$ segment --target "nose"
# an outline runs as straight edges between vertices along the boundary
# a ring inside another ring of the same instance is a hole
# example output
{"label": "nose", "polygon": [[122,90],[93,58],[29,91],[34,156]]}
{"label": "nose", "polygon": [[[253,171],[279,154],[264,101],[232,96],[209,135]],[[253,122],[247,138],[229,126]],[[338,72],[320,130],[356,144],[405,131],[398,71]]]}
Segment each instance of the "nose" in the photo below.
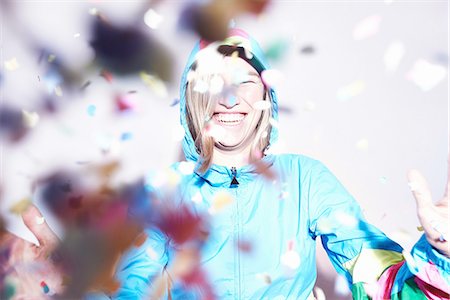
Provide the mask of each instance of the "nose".
{"label": "nose", "polygon": [[240,100],[239,99],[234,92],[229,92],[231,93],[226,93],[226,94],[219,98],[218,103],[223,106],[224,106],[228,109],[230,109],[239,104],[240,104]]}

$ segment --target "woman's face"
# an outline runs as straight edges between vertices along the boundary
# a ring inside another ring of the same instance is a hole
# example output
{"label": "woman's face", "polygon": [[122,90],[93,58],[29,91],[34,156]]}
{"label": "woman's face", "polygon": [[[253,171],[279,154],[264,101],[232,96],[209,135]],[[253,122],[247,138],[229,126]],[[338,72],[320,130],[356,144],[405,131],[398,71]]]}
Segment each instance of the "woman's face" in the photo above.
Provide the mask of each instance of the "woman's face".
{"label": "woman's face", "polygon": [[214,124],[223,128],[223,133],[220,138],[220,140],[216,140],[216,147],[223,150],[236,150],[248,146],[255,136],[255,129],[261,117],[262,112],[258,109],[254,109],[254,104],[264,99],[265,89],[260,77],[255,69],[244,60],[238,57],[231,57],[225,56],[224,61],[225,67],[222,76],[224,83],[224,88],[217,101],[212,118]]}

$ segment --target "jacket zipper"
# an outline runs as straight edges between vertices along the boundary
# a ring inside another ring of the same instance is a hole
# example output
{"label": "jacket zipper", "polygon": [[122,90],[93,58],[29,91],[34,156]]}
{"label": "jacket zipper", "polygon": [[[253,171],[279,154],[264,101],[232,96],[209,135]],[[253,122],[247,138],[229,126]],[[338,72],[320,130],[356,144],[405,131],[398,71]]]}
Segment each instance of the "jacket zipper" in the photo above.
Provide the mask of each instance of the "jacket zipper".
{"label": "jacket zipper", "polygon": [[235,223],[237,227],[236,233],[237,239],[235,243],[235,251],[237,259],[238,286],[237,291],[238,289],[238,295],[237,299],[241,299],[241,275],[240,256],[240,252],[237,246],[239,244],[240,236],[240,227],[239,206],[239,202],[237,198],[238,191],[237,189],[239,185],[239,183],[236,177],[237,176],[237,172],[236,167],[231,167],[232,179],[229,187],[235,189],[236,202],[236,216]]}

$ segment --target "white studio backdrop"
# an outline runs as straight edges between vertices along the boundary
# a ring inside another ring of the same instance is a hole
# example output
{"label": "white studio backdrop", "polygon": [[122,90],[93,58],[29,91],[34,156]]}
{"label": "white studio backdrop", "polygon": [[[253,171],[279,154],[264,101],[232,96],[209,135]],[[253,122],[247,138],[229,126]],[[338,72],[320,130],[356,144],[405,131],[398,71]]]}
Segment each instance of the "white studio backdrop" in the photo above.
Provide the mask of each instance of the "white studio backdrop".
{"label": "white studio backdrop", "polygon": [[[449,7],[447,1],[273,1],[262,16],[243,15],[234,19],[234,26],[244,29],[257,39],[265,50],[276,43],[287,45],[285,53],[271,65],[284,75],[277,88],[282,109],[280,116],[281,151],[306,154],[322,161],[330,168],[360,203],[368,219],[408,250],[420,236],[414,201],[406,181],[406,171],[416,167],[428,178],[435,199],[442,197],[446,180],[446,169],[448,150],[448,59]],[[32,196],[32,180],[60,168],[77,170],[81,164],[120,159],[122,168],[114,179],[117,183],[132,182],[150,170],[163,168],[178,159],[180,148],[179,107],[170,105],[178,96],[178,81],[189,53],[197,38],[194,34],[177,29],[178,15],[186,1],[162,1],[153,8],[162,18],[157,29],[148,28],[151,34],[170,49],[174,62],[174,82],[168,84],[167,96],[160,96],[143,83],[139,76],[116,77],[110,82],[99,76],[99,69],[94,69],[88,78],[91,83],[82,94],[61,94],[58,99],[65,104],[58,114],[42,117],[30,134],[17,144],[1,142],[1,161],[2,211],[6,216],[11,230],[33,241],[18,217],[9,212],[9,207],[21,199]],[[42,70],[36,54],[27,45],[30,36],[53,50],[59,58],[73,68],[88,64],[95,54],[89,46],[91,12],[94,7],[118,25],[134,22],[143,1],[13,1],[15,16],[8,19],[1,17],[1,105],[11,104],[29,111],[40,94],[49,92],[38,77]],[[115,94],[136,91],[129,96],[139,107],[134,114],[117,117],[112,100]],[[113,148],[106,157],[100,152],[105,143]],[[131,133],[131,138],[125,141],[118,139],[125,132]],[[96,107],[95,116],[88,113],[90,104]],[[49,223],[58,231],[58,225],[48,215]],[[17,64],[15,68],[8,64],[15,60]]]}

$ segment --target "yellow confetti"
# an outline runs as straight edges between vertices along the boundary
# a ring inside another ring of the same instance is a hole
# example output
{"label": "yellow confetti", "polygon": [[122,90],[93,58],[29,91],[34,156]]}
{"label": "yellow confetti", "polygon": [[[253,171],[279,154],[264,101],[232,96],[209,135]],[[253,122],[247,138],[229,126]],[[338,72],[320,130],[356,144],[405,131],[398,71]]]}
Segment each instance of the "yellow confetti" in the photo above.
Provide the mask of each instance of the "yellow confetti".
{"label": "yellow confetti", "polygon": [[168,96],[168,93],[166,85],[160,78],[154,75],[149,74],[145,72],[140,72],[140,77],[143,82],[154,92],[155,92],[158,96],[163,98]]}
{"label": "yellow confetti", "polygon": [[421,226],[417,226],[417,230],[420,232],[423,232],[424,230],[425,229]]}
{"label": "yellow confetti", "polygon": [[209,211],[211,214],[215,214],[221,211],[226,207],[231,204],[234,200],[232,196],[228,193],[224,191],[218,191],[220,192],[216,193],[213,199],[211,207],[210,206]]}
{"label": "yellow confetti", "polygon": [[361,139],[357,142],[355,146],[356,146],[357,149],[362,150],[367,150],[369,146],[369,144],[368,139],[364,138],[362,139]]}
{"label": "yellow confetti", "polygon": [[353,97],[354,97],[360,94],[364,91],[366,87],[366,83],[362,80],[358,80],[353,82],[348,85],[341,88],[337,91],[337,99],[340,101],[346,101]]}
{"label": "yellow confetti", "polygon": [[5,69],[9,71],[13,71],[20,67],[19,66],[19,65],[16,58],[13,58],[4,62]]}
{"label": "yellow confetti", "polygon": [[22,199],[14,204],[14,205],[10,207],[9,211],[14,214],[21,215],[31,204],[31,202],[29,198],[24,198]]}

